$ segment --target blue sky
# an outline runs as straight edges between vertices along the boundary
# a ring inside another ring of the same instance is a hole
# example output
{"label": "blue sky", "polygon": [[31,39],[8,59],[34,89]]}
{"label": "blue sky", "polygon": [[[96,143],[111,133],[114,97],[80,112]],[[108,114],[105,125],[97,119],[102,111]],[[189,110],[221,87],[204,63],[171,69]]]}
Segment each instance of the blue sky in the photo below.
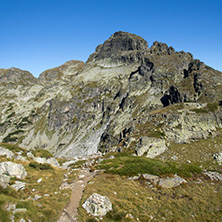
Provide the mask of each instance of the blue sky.
{"label": "blue sky", "polygon": [[37,0],[0,0],[0,68],[5,68],[16,67],[30,71],[36,78],[44,70],[58,66],[72,59],[86,61],[89,55],[94,52],[97,45],[102,43],[112,35],[115,31],[127,31],[142,36],[148,43],[150,47],[155,40],[162,42],[174,47],[178,51],[183,50],[191,53],[197,58],[216,69],[222,71],[222,0],[216,0],[134,0]]}

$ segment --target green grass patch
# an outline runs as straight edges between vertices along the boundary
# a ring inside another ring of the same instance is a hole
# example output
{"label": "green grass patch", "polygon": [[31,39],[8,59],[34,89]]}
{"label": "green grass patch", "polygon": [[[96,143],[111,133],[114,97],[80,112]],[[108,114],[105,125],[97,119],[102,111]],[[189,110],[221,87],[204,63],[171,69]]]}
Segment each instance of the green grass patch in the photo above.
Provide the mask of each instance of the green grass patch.
{"label": "green grass patch", "polygon": [[152,159],[145,157],[132,156],[128,154],[117,154],[114,159],[107,159],[101,162],[98,166],[99,169],[104,169],[106,173],[117,174],[121,175],[122,176],[133,176],[141,174],[147,173],[155,175],[160,175],[177,174],[181,176],[189,177],[193,174],[201,173],[202,171],[198,163],[192,164],[181,164],[174,162]]}
{"label": "green grass patch", "polygon": [[36,169],[43,170],[49,170],[53,169],[51,165],[47,163],[42,164],[34,161],[29,163],[29,167]]}
{"label": "green grass patch", "polygon": [[22,148],[17,145],[6,143],[0,143],[0,146],[9,150],[13,152],[13,153],[18,152],[22,152],[26,153],[28,151],[26,149]]}
{"label": "green grass patch", "polygon": [[35,157],[40,157],[48,159],[49,158],[53,157],[53,156],[48,150],[40,149],[35,149],[37,150],[33,150],[32,152]]}

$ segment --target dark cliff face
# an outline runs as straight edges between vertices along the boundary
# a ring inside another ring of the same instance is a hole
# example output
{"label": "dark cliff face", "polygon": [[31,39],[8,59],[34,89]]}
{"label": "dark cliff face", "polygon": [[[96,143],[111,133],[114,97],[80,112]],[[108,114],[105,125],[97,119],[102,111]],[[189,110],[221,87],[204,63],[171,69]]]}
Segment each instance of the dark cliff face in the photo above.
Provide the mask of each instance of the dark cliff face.
{"label": "dark cliff face", "polygon": [[112,57],[110,56],[115,56],[119,53],[127,51],[144,50],[148,49],[148,44],[142,37],[129,33],[120,31],[113,34],[109,39],[104,42],[104,44],[100,45],[96,48],[96,52],[91,55],[88,60],[88,62],[93,60],[97,60]]}

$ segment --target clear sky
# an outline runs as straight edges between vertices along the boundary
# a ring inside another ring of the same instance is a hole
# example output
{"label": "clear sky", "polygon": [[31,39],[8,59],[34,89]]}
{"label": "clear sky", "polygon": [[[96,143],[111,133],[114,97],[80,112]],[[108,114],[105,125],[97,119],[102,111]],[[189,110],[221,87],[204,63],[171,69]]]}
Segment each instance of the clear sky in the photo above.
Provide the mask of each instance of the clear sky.
{"label": "clear sky", "polygon": [[191,53],[197,58],[216,69],[222,71],[222,0],[111,0],[0,0],[0,68],[6,68],[15,67],[30,71],[34,76],[38,77],[40,73],[47,69],[56,67],[72,59],[86,61],[89,55],[94,52],[97,45],[102,43],[112,35],[115,31],[127,31],[142,36],[148,43],[150,47],[155,40],[162,42],[174,47],[178,51],[183,50]]}

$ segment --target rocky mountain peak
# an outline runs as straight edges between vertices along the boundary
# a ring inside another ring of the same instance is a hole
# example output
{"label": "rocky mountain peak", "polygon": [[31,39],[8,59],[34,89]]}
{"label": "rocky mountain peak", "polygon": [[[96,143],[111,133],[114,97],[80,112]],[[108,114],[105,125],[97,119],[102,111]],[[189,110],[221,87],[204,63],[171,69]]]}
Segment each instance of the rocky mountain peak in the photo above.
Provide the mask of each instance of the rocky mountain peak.
{"label": "rocky mountain peak", "polygon": [[172,47],[168,47],[168,45],[167,44],[156,41],[155,41],[152,46],[151,45],[150,51],[152,54],[163,55],[170,55],[175,52],[174,48]]}
{"label": "rocky mountain peak", "polygon": [[142,37],[126,32],[120,31],[115,33],[114,33],[110,38],[96,48],[96,52],[91,55],[88,60],[88,62],[93,60],[97,60],[101,59],[108,58],[118,53],[127,51],[144,50],[148,49],[148,44]]}
{"label": "rocky mountain peak", "polygon": [[8,82],[17,83],[21,83],[21,85],[25,83],[37,83],[38,80],[33,76],[30,72],[22,70],[21,69],[12,67],[13,68],[5,69],[0,69],[0,83],[10,83]]}
{"label": "rocky mountain peak", "polygon": [[67,62],[60,66],[55,68],[49,69],[45,71],[40,74],[39,79],[41,81],[47,81],[47,82],[64,80],[71,81],[73,77],[74,76],[81,70],[84,65],[84,62],[77,60],[71,60]]}

